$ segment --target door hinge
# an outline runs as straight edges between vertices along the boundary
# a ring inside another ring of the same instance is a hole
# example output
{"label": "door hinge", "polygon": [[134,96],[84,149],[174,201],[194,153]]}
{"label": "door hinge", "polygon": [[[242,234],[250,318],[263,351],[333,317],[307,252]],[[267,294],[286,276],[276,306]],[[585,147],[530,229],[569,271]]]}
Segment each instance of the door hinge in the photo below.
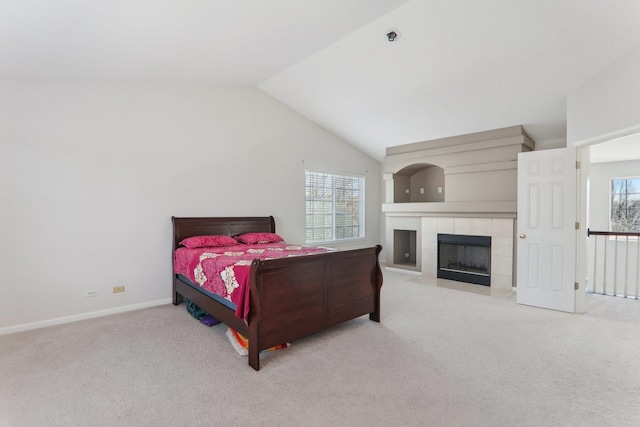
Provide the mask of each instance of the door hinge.
{"label": "door hinge", "polygon": [[581,167],[581,163],[580,161],[576,161],[576,166],[575,164],[576,169],[580,169]]}
{"label": "door hinge", "polygon": [[574,283],[574,288],[575,290],[579,290],[579,283],[577,282]]}
{"label": "door hinge", "polygon": [[580,224],[579,222],[575,222],[575,229],[578,230],[580,229]]}

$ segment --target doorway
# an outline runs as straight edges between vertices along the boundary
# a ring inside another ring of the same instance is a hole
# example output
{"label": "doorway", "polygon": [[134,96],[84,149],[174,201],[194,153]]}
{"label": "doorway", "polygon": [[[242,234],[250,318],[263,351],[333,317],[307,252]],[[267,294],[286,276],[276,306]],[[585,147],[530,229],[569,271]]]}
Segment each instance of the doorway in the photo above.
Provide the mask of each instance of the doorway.
{"label": "doorway", "polygon": [[[637,235],[630,234],[638,231],[638,203],[640,203],[640,188],[634,190],[633,185],[638,183],[640,176],[640,133],[634,133],[580,148],[581,156],[584,160],[585,166],[582,189],[586,199],[583,207],[585,214],[585,230],[588,230],[581,256],[586,279],[585,292],[619,296],[638,299],[640,295],[640,279],[638,263],[640,256],[640,243]],[[620,205],[624,206],[624,211],[620,212]]]}

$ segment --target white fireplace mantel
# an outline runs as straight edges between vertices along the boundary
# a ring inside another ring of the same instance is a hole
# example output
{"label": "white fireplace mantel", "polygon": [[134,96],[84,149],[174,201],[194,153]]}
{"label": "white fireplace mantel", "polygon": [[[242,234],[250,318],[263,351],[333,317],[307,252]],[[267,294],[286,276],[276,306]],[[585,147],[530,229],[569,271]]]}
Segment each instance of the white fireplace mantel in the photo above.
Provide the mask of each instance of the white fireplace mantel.
{"label": "white fireplace mantel", "polygon": [[387,203],[382,205],[382,211],[389,216],[425,216],[452,217],[459,216],[515,218],[517,211],[517,201],[456,201],[454,202],[431,202],[409,203]]}

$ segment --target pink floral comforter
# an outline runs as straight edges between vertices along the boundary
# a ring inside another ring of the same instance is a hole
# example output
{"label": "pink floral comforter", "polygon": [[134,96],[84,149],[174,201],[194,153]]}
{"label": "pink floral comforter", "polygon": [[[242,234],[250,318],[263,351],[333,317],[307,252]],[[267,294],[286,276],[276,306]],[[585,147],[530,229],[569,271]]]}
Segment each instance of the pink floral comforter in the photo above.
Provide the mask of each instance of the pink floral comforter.
{"label": "pink floral comforter", "polygon": [[309,247],[282,243],[269,243],[265,244],[248,245],[242,244],[232,246],[199,248],[190,249],[183,247],[177,249],[174,255],[174,268],[176,274],[181,274],[187,277],[195,284],[236,304],[236,316],[246,321],[249,313],[249,273],[251,262],[255,259],[270,259],[313,254],[327,252],[326,248]]}

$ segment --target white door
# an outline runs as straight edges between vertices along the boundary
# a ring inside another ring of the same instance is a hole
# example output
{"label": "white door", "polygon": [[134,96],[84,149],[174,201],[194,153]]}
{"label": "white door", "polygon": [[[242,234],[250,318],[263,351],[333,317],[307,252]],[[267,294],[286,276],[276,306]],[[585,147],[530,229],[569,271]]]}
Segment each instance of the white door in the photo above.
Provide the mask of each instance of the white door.
{"label": "white door", "polygon": [[523,153],[518,154],[518,200],[517,239],[517,303],[569,312],[575,312],[575,265],[576,235],[575,223],[576,213],[576,150],[572,147]]}

